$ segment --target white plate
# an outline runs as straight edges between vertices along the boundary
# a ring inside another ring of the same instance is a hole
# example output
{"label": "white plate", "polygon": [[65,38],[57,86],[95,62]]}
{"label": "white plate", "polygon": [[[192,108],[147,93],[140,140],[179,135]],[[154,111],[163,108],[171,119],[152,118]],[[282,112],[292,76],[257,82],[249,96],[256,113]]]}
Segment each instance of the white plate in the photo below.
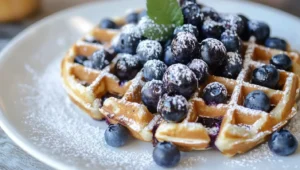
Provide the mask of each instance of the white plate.
{"label": "white plate", "polygon": [[[123,15],[126,9],[144,7],[144,1],[138,0],[129,1],[112,1],[105,3],[92,3],[70,9],[47,18],[32,26],[15,38],[2,52],[0,56],[0,106],[1,110],[0,123],[5,132],[23,149],[38,159],[57,169],[107,169],[111,168],[134,169],[150,169],[157,166],[152,162],[152,144],[133,140],[125,147],[117,149],[106,146],[103,140],[103,132],[106,126],[104,122],[95,121],[88,117],[73,104],[69,100],[61,85],[60,74],[60,61],[64,54],[73,43],[91,29],[92,25],[97,24],[104,16],[118,16]],[[263,169],[299,169],[300,154],[295,154],[289,157],[278,157],[271,154],[265,144],[248,153],[230,159],[213,150],[200,152],[183,153],[180,165],[176,168],[205,169]],[[298,18],[270,8],[248,2],[236,1],[217,1],[207,0],[204,2],[222,12],[244,13],[252,18],[267,21],[272,28],[272,34],[285,38],[291,43],[292,47],[300,49],[300,23]],[[297,124],[300,119],[296,118],[290,125],[293,132],[300,140],[300,125]]]}

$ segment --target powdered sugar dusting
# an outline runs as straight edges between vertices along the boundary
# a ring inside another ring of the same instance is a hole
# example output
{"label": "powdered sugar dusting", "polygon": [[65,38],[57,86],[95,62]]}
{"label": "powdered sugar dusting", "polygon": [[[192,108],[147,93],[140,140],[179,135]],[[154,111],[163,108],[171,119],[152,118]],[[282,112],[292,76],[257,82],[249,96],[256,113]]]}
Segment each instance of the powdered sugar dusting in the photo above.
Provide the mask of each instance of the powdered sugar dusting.
{"label": "powdered sugar dusting", "polygon": [[[216,39],[210,38],[208,38],[204,40],[203,39],[202,43],[206,43],[209,44],[207,45],[211,47],[216,51],[221,51],[222,53],[226,53],[226,48],[221,41],[220,41]],[[201,48],[204,48],[202,45]]]}
{"label": "powdered sugar dusting", "polygon": [[69,157],[76,157],[78,160],[86,162],[86,167],[95,168],[102,168],[94,166],[100,164],[104,167],[116,168],[122,166],[130,167],[136,169],[144,169],[153,165],[151,150],[142,150],[138,152],[134,152],[127,149],[114,149],[107,146],[103,137],[104,130],[106,126],[104,122],[98,122],[90,120],[87,116],[76,108],[68,98],[61,85],[59,64],[60,60],[55,60],[45,71],[45,73],[38,73],[28,65],[26,65],[26,70],[30,71],[35,82],[34,86],[30,86],[25,84],[20,85],[20,89],[25,92],[30,92],[30,95],[22,99],[22,103],[27,106],[35,106],[28,110],[27,116],[25,123],[33,127],[31,133],[33,142],[42,148],[51,148],[51,153],[60,155],[65,162],[74,166],[78,164]]}
{"label": "powdered sugar dusting", "polygon": [[172,52],[173,52],[175,56],[181,54],[184,48],[185,49],[190,49],[190,51],[194,51],[194,50],[198,44],[198,42],[195,36],[192,34],[188,32],[179,32],[176,37],[176,38],[173,39],[172,44]]}
{"label": "powdered sugar dusting", "polygon": [[147,59],[151,58],[151,56],[159,56],[162,52],[162,47],[160,43],[156,41],[150,40],[145,40],[140,42],[137,48],[137,54],[141,54],[143,56]]}
{"label": "powdered sugar dusting", "polygon": [[188,82],[193,82],[193,80],[196,80],[196,76],[195,75],[186,65],[180,64],[173,64],[175,65],[171,65],[167,70],[164,76],[164,81],[172,80],[176,84],[179,86],[183,84],[182,80],[183,81],[186,80]]}

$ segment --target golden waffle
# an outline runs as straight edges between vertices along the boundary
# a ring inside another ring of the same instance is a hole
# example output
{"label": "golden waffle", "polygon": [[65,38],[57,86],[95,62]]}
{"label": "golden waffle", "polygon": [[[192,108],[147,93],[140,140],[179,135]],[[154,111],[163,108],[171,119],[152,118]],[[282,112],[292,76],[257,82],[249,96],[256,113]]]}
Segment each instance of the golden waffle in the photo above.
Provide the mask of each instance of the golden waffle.
{"label": "golden waffle", "polygon": [[[111,39],[119,32],[115,30],[107,30],[95,28],[86,37],[91,37],[102,42],[102,45],[97,45],[80,40],[73,46],[64,58],[62,62],[62,75],[64,84],[67,91],[72,100],[80,107],[91,115],[94,119],[101,119],[105,116],[110,123],[119,123],[127,127],[135,138],[145,141],[151,141],[155,140],[172,142],[182,150],[205,150],[215,145],[223,154],[230,156],[247,151],[266,140],[267,136],[285,125],[296,113],[296,98],[298,94],[300,69],[300,61],[299,54],[292,52],[285,52],[268,48],[255,44],[255,38],[244,44],[243,55],[243,68],[236,80],[211,75],[206,82],[200,85],[197,91],[189,101],[189,112],[187,118],[180,123],[169,123],[163,120],[160,115],[150,113],[146,107],[142,104],[141,97],[141,89],[145,83],[142,74],[141,70],[134,79],[120,86],[120,81],[112,72],[117,58],[115,58],[111,64],[101,71],[90,69],[78,64],[74,63],[74,56],[79,55],[89,56],[96,50],[102,48],[109,48]],[[264,64],[268,63],[272,56],[280,53],[285,53],[293,60],[293,66],[291,72],[279,70],[280,74],[279,89],[271,89],[257,85],[251,84],[251,74],[254,69]],[[215,106],[207,105],[201,97],[203,89],[207,84],[212,82],[219,82],[225,85],[228,91],[230,97],[226,104],[219,104]],[[270,99],[273,108],[269,113],[246,108],[242,106],[245,96],[255,90],[261,90],[265,92]],[[220,122],[220,127],[216,126],[208,126],[202,121],[204,120]],[[101,99],[108,93],[112,94],[119,97],[111,97],[105,100],[102,108]],[[124,19],[120,18],[115,21],[120,25],[124,24]]]}

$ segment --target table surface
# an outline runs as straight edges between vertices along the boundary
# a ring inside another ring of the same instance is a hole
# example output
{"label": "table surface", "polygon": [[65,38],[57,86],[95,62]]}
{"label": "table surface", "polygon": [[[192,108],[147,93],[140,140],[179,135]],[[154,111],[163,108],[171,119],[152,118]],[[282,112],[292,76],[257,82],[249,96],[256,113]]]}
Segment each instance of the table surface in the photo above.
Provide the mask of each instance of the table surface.
{"label": "table surface", "polygon": [[[42,169],[45,170],[52,169],[29,155],[12,142],[12,140],[8,138],[6,134],[0,128],[0,170],[38,170]],[[26,20],[19,23],[0,24],[0,50],[17,34],[24,29],[29,25],[35,22],[44,17],[61,10],[81,3],[95,1],[97,0],[42,0],[42,9],[40,13],[36,16],[32,18]],[[300,1],[298,0],[251,0],[253,1],[262,3],[288,12],[292,14],[300,17]]]}

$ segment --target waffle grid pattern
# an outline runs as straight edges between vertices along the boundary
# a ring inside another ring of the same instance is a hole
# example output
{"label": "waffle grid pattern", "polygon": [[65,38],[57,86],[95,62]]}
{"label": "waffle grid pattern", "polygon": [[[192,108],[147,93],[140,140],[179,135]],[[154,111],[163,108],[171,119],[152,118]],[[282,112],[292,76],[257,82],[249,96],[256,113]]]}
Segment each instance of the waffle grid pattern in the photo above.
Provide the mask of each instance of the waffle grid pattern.
{"label": "waffle grid pattern", "polygon": [[[215,76],[209,76],[208,80],[199,87],[197,91],[189,101],[189,112],[187,117],[182,123],[170,123],[166,122],[158,115],[150,113],[141,101],[141,89],[145,83],[142,76],[141,70],[133,80],[123,83],[113,74],[114,65],[118,58],[116,57],[109,66],[100,71],[84,67],[84,66],[74,63],[74,58],[78,55],[91,56],[93,52],[102,48],[109,49],[112,38],[118,34],[118,30],[107,30],[98,28],[94,28],[89,34],[79,41],[72,47],[64,58],[61,65],[63,82],[66,90],[72,100],[95,119],[101,119],[106,118],[112,123],[119,123],[127,127],[135,138],[145,141],[151,141],[155,140],[172,142],[178,146],[181,150],[205,150],[215,145],[223,154],[230,156],[247,151],[264,141],[269,134],[285,125],[296,113],[297,109],[295,105],[299,87],[300,63],[299,55],[294,52],[285,52],[271,49],[255,44],[255,39],[252,38],[249,42],[244,43],[243,57],[243,69],[236,80]],[[280,75],[280,79],[278,89],[273,89],[251,84],[251,73],[255,68],[267,63],[272,56],[281,53],[285,53],[293,60],[293,68],[290,73],[279,69]],[[221,104],[214,106],[207,106],[201,97],[203,88],[210,82],[218,82],[225,85],[230,95],[227,104]],[[243,101],[245,96],[255,90],[263,90],[271,100],[272,110],[268,113],[266,112],[253,110],[243,107]],[[211,127],[201,123],[201,119],[207,119],[218,120],[222,122],[219,126]],[[88,43],[84,41],[87,37],[95,39],[103,43],[99,44]],[[120,18],[115,20],[118,25],[124,25],[124,19]],[[103,99],[108,93],[117,97],[111,97],[103,101]]]}

